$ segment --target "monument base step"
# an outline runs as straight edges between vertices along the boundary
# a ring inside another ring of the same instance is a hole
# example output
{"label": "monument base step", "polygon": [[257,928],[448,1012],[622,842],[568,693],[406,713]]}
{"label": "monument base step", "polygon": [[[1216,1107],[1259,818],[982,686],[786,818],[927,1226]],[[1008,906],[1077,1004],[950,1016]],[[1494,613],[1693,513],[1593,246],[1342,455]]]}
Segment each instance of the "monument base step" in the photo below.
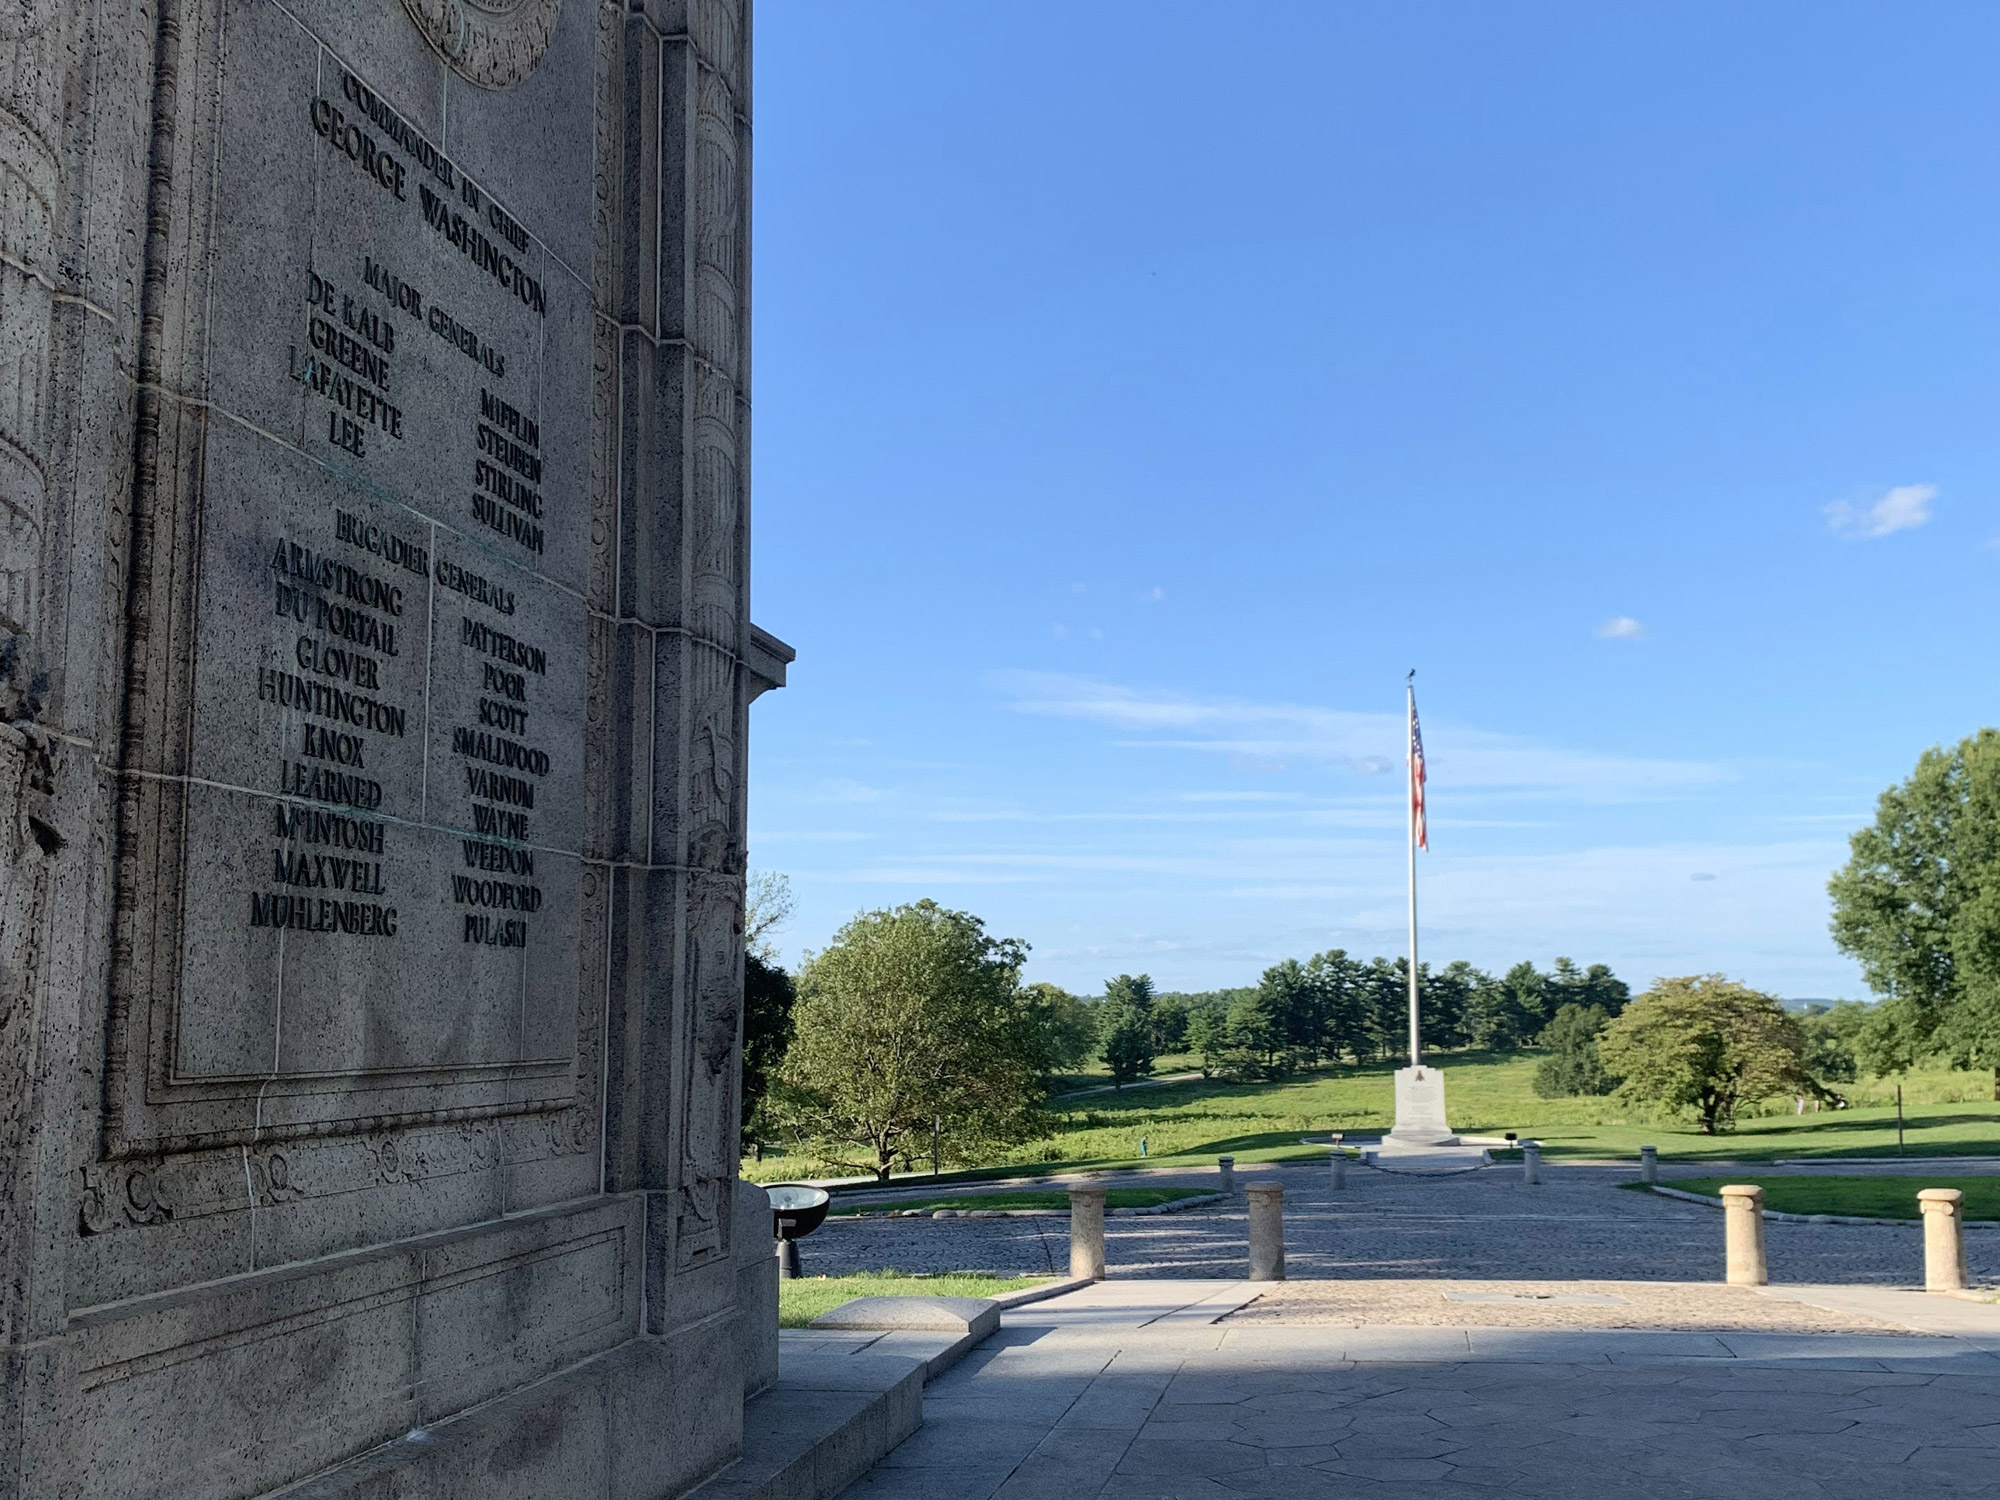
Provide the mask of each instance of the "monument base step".
{"label": "monument base step", "polygon": [[784,1332],[780,1337],[780,1369],[776,1384],[745,1403],[741,1459],[689,1495],[686,1500],[832,1500],[922,1425],[922,1388],[979,1342],[988,1330],[958,1334],[904,1330],[871,1335]]}
{"label": "monument base step", "polygon": [[1378,1147],[1364,1148],[1363,1159],[1386,1169],[1413,1172],[1431,1171],[1444,1172],[1464,1170],[1489,1165],[1492,1157],[1486,1148],[1460,1142],[1453,1136],[1448,1143],[1429,1145],[1396,1140],[1386,1136]]}

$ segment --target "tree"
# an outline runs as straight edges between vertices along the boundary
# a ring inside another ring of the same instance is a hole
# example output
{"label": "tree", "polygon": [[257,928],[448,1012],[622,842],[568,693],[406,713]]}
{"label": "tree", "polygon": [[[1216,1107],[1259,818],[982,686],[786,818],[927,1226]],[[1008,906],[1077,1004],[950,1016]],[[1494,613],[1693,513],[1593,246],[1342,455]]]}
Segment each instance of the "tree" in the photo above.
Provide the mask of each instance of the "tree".
{"label": "tree", "polygon": [[1850,861],[1829,881],[1834,942],[1858,961],[1871,988],[1884,999],[1864,1029],[1860,1049],[1886,1072],[1908,1067],[1919,1057],[1940,1052],[1958,1065],[1995,1068],[1995,1096],[2000,1099],[2000,731],[1982,729],[1949,750],[1937,746],[1924,752],[1910,778],[1880,795],[1875,822],[1850,836]]}
{"label": "tree", "polygon": [[[1260,1039],[1252,1046],[1264,1055],[1266,1068],[1290,1071],[1293,1066],[1308,1060],[1320,1050],[1323,1034],[1323,994],[1311,969],[1290,958],[1265,970],[1258,986],[1248,999],[1245,1015],[1256,1019],[1247,1023]],[[1238,1012],[1232,1007],[1232,1022]]]}
{"label": "tree", "polygon": [[1611,1018],[1619,1014],[1630,999],[1629,986],[1617,979],[1607,965],[1593,964],[1586,970],[1581,968],[1568,956],[1558,956],[1546,981],[1546,1008],[1551,1017],[1565,1004],[1576,1004],[1583,1007],[1598,1006]]}
{"label": "tree", "polygon": [[1153,1038],[1156,1056],[1182,1052],[1186,1048],[1189,1016],[1189,997],[1179,994],[1164,994],[1154,997],[1152,1016]]}
{"label": "tree", "polygon": [[776,952],[772,937],[787,924],[795,909],[787,875],[778,872],[750,871],[746,883],[744,938],[747,951],[768,963],[776,963]]}
{"label": "tree", "polygon": [[1477,986],[1468,1001],[1467,1029],[1472,1046],[1485,1050],[1505,1050],[1525,1046],[1541,1033],[1549,1018],[1547,1003],[1548,979],[1529,960],[1515,964],[1501,979]]}
{"label": "tree", "polygon": [[1552,1050],[1537,1066],[1533,1081],[1534,1093],[1543,1098],[1609,1094],[1618,1082],[1603,1068],[1598,1041],[1610,1018],[1601,1006],[1564,1003],[1540,1035],[1540,1045]]}
{"label": "tree", "polygon": [[1072,1069],[1083,1064],[1096,1052],[1098,1044],[1097,1020],[1092,1006],[1079,997],[1045,981],[1025,986],[1022,992],[1023,1002],[1033,1010],[1041,1033],[1048,1066],[1053,1071]]}
{"label": "tree", "polygon": [[1402,1055],[1407,1049],[1408,1021],[1406,960],[1400,958],[1393,961],[1377,956],[1357,972],[1357,988],[1361,991],[1364,1020],[1363,1035],[1369,1058],[1385,1058]]}
{"label": "tree", "polygon": [[1305,966],[1320,996],[1321,1024],[1317,1046],[1321,1055],[1333,1059],[1349,1053],[1358,1061],[1364,1060],[1369,1044],[1366,968],[1341,949],[1332,949],[1313,956]]}
{"label": "tree", "polygon": [[1222,1070],[1224,1057],[1229,1047],[1227,1008],[1221,995],[1211,993],[1191,997],[1185,1046],[1200,1057],[1200,1067],[1203,1077],[1210,1077]]}
{"label": "tree", "polygon": [[740,1124],[744,1147],[761,1159],[763,1147],[772,1132],[762,1109],[774,1074],[781,1065],[794,1035],[793,1013],[796,997],[794,982],[784,969],[751,951],[745,957],[743,1026],[744,1030]]}
{"label": "tree", "polygon": [[1731,1127],[1739,1107],[1773,1095],[1819,1092],[1805,1065],[1803,1036],[1796,1021],[1772,998],[1717,975],[1662,979],[1605,1027],[1597,1044],[1603,1067],[1622,1079],[1621,1092],[1638,1102],[1694,1110],[1705,1135]]}
{"label": "tree", "polygon": [[1805,1041],[1805,1058],[1808,1072],[1823,1085],[1855,1081],[1858,1075],[1864,1051],[1863,1037],[1868,1033],[1872,1008],[1855,1001],[1841,1001],[1830,1007],[1816,1005],[1808,1008],[1798,1018]]}
{"label": "tree", "polygon": [[1153,1031],[1153,987],[1149,976],[1120,975],[1107,983],[1105,997],[1097,1009],[1102,1052],[1111,1073],[1114,1088],[1152,1073],[1156,1053]]}
{"label": "tree", "polygon": [[1281,985],[1273,987],[1268,984],[1239,996],[1227,1012],[1227,1047],[1220,1072],[1233,1079],[1279,1078],[1291,1073],[1298,1056],[1288,1036],[1288,1023],[1293,1019],[1290,1002],[1295,998]]}
{"label": "tree", "polygon": [[1469,1019],[1474,1000],[1483,985],[1492,984],[1489,977],[1464,960],[1455,960],[1439,972],[1432,973],[1426,965],[1420,965],[1419,988],[1424,1045],[1428,1049],[1447,1049],[1465,1045],[1469,1040]]}
{"label": "tree", "polygon": [[1580,1003],[1602,1007],[1609,1017],[1616,1018],[1630,1002],[1630,986],[1616,977],[1607,965],[1598,963],[1590,965],[1585,972]]}
{"label": "tree", "polygon": [[990,938],[978,918],[926,901],[862,914],[842,928],[826,951],[809,957],[799,972],[794,1038],[780,1073],[784,1087],[776,1098],[796,1133],[834,1147],[861,1146],[866,1158],[834,1164],[871,1171],[885,1181],[896,1159],[913,1155],[937,1132],[953,1159],[968,1159],[979,1146],[1030,1139],[1041,1127],[1038,1110],[1047,1063],[1043,1033],[1033,1006],[1020,1001],[1018,975],[1027,950],[1019,940]]}

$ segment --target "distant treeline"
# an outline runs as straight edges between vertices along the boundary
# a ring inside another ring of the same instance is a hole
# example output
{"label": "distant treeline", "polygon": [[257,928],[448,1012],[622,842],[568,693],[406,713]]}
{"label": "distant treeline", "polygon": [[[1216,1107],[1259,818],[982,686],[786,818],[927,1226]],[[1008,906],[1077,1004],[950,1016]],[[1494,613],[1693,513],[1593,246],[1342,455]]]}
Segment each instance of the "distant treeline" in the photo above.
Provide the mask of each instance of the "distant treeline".
{"label": "distant treeline", "polygon": [[[1144,1077],[1161,1055],[1195,1053],[1205,1074],[1242,1079],[1278,1077],[1318,1061],[1374,1062],[1407,1053],[1407,960],[1377,957],[1363,962],[1337,949],[1270,967],[1256,986],[1197,993],[1156,993],[1149,976],[1120,975],[1108,982],[1104,996],[1076,1002],[1090,1014],[1095,1045],[1118,1084]],[[1615,1017],[1631,998],[1629,988],[1603,963],[1582,967],[1562,956],[1547,973],[1525,960],[1497,977],[1459,960],[1438,970],[1419,965],[1420,1018],[1425,1049],[1509,1049],[1535,1044],[1566,1005]]]}

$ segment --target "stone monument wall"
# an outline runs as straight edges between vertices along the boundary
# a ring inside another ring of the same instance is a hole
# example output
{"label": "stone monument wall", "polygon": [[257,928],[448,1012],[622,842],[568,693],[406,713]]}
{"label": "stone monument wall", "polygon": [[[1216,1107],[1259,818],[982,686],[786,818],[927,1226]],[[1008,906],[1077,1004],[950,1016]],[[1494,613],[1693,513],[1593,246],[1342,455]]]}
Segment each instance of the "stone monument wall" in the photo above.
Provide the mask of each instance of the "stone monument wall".
{"label": "stone monument wall", "polygon": [[768,1216],[736,1182],[746,709],[791,657],[748,617],[748,0],[19,0],[0,8],[0,1498],[239,1500],[311,1480],[314,1496],[676,1495],[735,1454],[744,1388],[769,1377]]}

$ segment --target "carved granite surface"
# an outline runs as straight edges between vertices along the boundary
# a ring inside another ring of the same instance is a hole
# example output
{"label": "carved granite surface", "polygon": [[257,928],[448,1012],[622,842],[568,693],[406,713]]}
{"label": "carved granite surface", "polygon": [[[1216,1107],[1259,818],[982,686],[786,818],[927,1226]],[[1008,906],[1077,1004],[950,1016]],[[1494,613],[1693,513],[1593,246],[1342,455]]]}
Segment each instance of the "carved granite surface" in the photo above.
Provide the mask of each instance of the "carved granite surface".
{"label": "carved granite surface", "polygon": [[749,626],[747,578],[749,18],[744,0],[16,0],[0,16],[0,1496],[240,1500],[316,1475],[314,1495],[441,1497],[474,1472],[497,1494],[678,1494],[730,1457],[743,1389],[767,1363],[768,1276],[735,1187],[747,705],[781,680],[791,652]]}

